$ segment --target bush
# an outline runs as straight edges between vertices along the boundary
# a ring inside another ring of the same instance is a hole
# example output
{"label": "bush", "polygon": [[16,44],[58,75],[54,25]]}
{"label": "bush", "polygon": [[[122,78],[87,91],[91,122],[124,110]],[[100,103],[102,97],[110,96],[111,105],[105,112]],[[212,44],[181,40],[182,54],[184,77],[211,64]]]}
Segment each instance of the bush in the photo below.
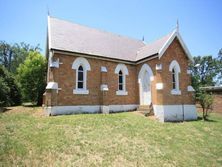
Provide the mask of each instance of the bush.
{"label": "bush", "polygon": [[21,102],[21,95],[18,86],[15,81],[15,79],[4,67],[0,65],[0,106],[3,107],[14,105],[19,105]]}
{"label": "bush", "polygon": [[4,107],[9,105],[10,99],[9,97],[10,89],[6,84],[3,79],[4,78],[0,78],[0,107]]}
{"label": "bush", "polygon": [[203,115],[203,119],[206,120],[207,120],[207,118],[209,115],[209,111],[212,110],[213,101],[213,97],[212,94],[205,92],[207,91],[201,90],[200,91],[197,95],[197,99],[202,108]]}
{"label": "bush", "polygon": [[23,64],[20,64],[19,68],[17,69],[18,75],[17,73],[17,78],[20,86],[23,100],[27,102],[31,102],[34,104],[41,105],[42,103],[42,96],[45,90],[46,84],[46,61],[45,59],[40,53],[36,52],[30,52]]}

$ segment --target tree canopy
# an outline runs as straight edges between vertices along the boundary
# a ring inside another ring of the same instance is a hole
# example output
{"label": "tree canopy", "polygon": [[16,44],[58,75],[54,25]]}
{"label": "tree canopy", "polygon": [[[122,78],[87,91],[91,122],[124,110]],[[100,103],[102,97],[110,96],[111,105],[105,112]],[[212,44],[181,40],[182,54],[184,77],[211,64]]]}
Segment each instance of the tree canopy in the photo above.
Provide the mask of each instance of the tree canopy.
{"label": "tree canopy", "polygon": [[20,64],[20,65],[17,71],[18,72],[17,77],[18,81],[20,85],[22,96],[24,101],[30,101],[36,104],[41,104],[42,96],[44,92],[46,84],[46,61],[45,59],[40,53],[36,52],[30,52],[23,64]]}
{"label": "tree canopy", "polygon": [[17,84],[16,84],[14,76],[9,73],[1,64],[0,66],[0,107],[8,106],[13,105],[19,105],[21,102],[21,95]]}
{"label": "tree canopy", "polygon": [[200,87],[207,86],[213,86],[220,83],[221,82],[221,78],[222,64],[219,58],[219,57],[214,58],[211,56],[196,56],[198,57],[194,57],[194,63],[190,65],[190,68],[192,72],[192,85],[196,91],[198,91]]}
{"label": "tree canopy", "polygon": [[0,41],[0,64],[2,64],[9,72],[16,73],[16,69],[20,66],[18,65],[24,62],[24,61],[28,55],[30,51],[35,51],[39,52],[40,50],[39,45],[38,45],[35,47],[32,46],[23,42],[19,43],[21,44],[16,43],[12,45],[4,41]]}
{"label": "tree canopy", "polygon": [[222,72],[222,48],[219,52],[218,57],[214,58],[213,56],[200,56],[194,57],[194,63],[190,64],[190,68],[192,72],[192,85],[196,91],[196,94],[195,94],[197,102],[201,105],[203,113],[203,119],[206,120],[208,115],[208,111],[213,108],[212,107],[213,101],[213,95],[205,91],[202,87],[209,86],[214,86],[218,84],[221,84]]}

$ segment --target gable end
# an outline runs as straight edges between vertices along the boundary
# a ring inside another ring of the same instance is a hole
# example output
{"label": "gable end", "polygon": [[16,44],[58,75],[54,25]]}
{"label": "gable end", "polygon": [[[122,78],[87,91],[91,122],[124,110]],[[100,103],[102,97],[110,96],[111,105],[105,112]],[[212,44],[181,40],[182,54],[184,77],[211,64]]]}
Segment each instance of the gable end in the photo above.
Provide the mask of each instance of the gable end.
{"label": "gable end", "polygon": [[181,45],[184,51],[191,62],[194,62],[193,58],[190,53],[187,47],[186,46],[186,45],[182,39],[182,38],[177,30],[175,30],[170,37],[162,47],[159,51],[158,56],[159,54],[159,59],[161,58],[167,49],[174,40],[176,38],[177,38]]}

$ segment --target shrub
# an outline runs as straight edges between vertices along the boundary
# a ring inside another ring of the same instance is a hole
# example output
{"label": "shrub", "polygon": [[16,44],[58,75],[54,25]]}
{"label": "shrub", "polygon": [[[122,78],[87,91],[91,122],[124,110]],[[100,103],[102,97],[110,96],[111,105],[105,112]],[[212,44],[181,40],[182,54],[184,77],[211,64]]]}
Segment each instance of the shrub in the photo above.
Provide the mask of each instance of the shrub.
{"label": "shrub", "polygon": [[0,106],[3,107],[13,105],[19,105],[21,102],[21,95],[18,86],[15,81],[15,79],[4,67],[0,65]]}
{"label": "shrub", "polygon": [[197,99],[202,108],[203,115],[203,119],[206,120],[207,120],[207,118],[209,115],[209,111],[212,110],[213,98],[212,94],[205,92],[207,91],[201,90],[197,95]]}
{"label": "shrub", "polygon": [[23,100],[27,102],[31,102],[34,104],[41,105],[42,101],[42,96],[45,90],[46,84],[46,61],[45,59],[40,53],[36,52],[30,52],[23,64],[20,64],[19,68],[17,69],[18,75],[17,73],[17,78],[21,89]]}

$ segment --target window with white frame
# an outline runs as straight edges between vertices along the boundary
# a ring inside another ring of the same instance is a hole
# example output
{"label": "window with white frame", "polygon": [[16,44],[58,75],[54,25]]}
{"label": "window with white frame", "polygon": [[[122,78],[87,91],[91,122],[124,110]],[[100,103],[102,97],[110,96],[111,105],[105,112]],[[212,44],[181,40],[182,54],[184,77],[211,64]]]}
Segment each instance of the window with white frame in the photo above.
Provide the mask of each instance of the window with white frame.
{"label": "window with white frame", "polygon": [[182,94],[181,93],[179,85],[179,73],[181,72],[179,64],[176,60],[174,60],[170,63],[169,70],[171,73],[172,78],[171,79],[172,87],[171,94],[178,95]]}
{"label": "window with white frame", "polygon": [[77,79],[78,77],[77,86],[78,89],[83,89],[84,81],[84,76],[83,78],[84,74],[84,73],[82,65],[80,65],[78,69],[78,75]]}
{"label": "window with white frame", "polygon": [[122,91],[123,89],[123,74],[121,70],[119,72],[119,81],[118,86],[119,84],[119,90]]}
{"label": "window with white frame", "polygon": [[176,76],[175,69],[173,67],[172,74],[172,88],[175,89],[176,89]]}
{"label": "window with white frame", "polygon": [[118,82],[118,87],[116,93],[116,95],[128,95],[128,92],[126,90],[126,75],[128,75],[128,70],[125,64],[118,64],[115,70],[115,75],[116,73],[118,75],[118,79],[117,84]]}
{"label": "window with white frame", "polygon": [[89,63],[86,58],[81,57],[77,57],[79,58],[76,58],[72,65],[72,70],[73,68],[76,72],[76,82],[75,80],[76,85],[74,89],[73,88],[73,93],[76,94],[89,94],[89,90],[87,88],[87,72],[91,70],[90,64]]}

